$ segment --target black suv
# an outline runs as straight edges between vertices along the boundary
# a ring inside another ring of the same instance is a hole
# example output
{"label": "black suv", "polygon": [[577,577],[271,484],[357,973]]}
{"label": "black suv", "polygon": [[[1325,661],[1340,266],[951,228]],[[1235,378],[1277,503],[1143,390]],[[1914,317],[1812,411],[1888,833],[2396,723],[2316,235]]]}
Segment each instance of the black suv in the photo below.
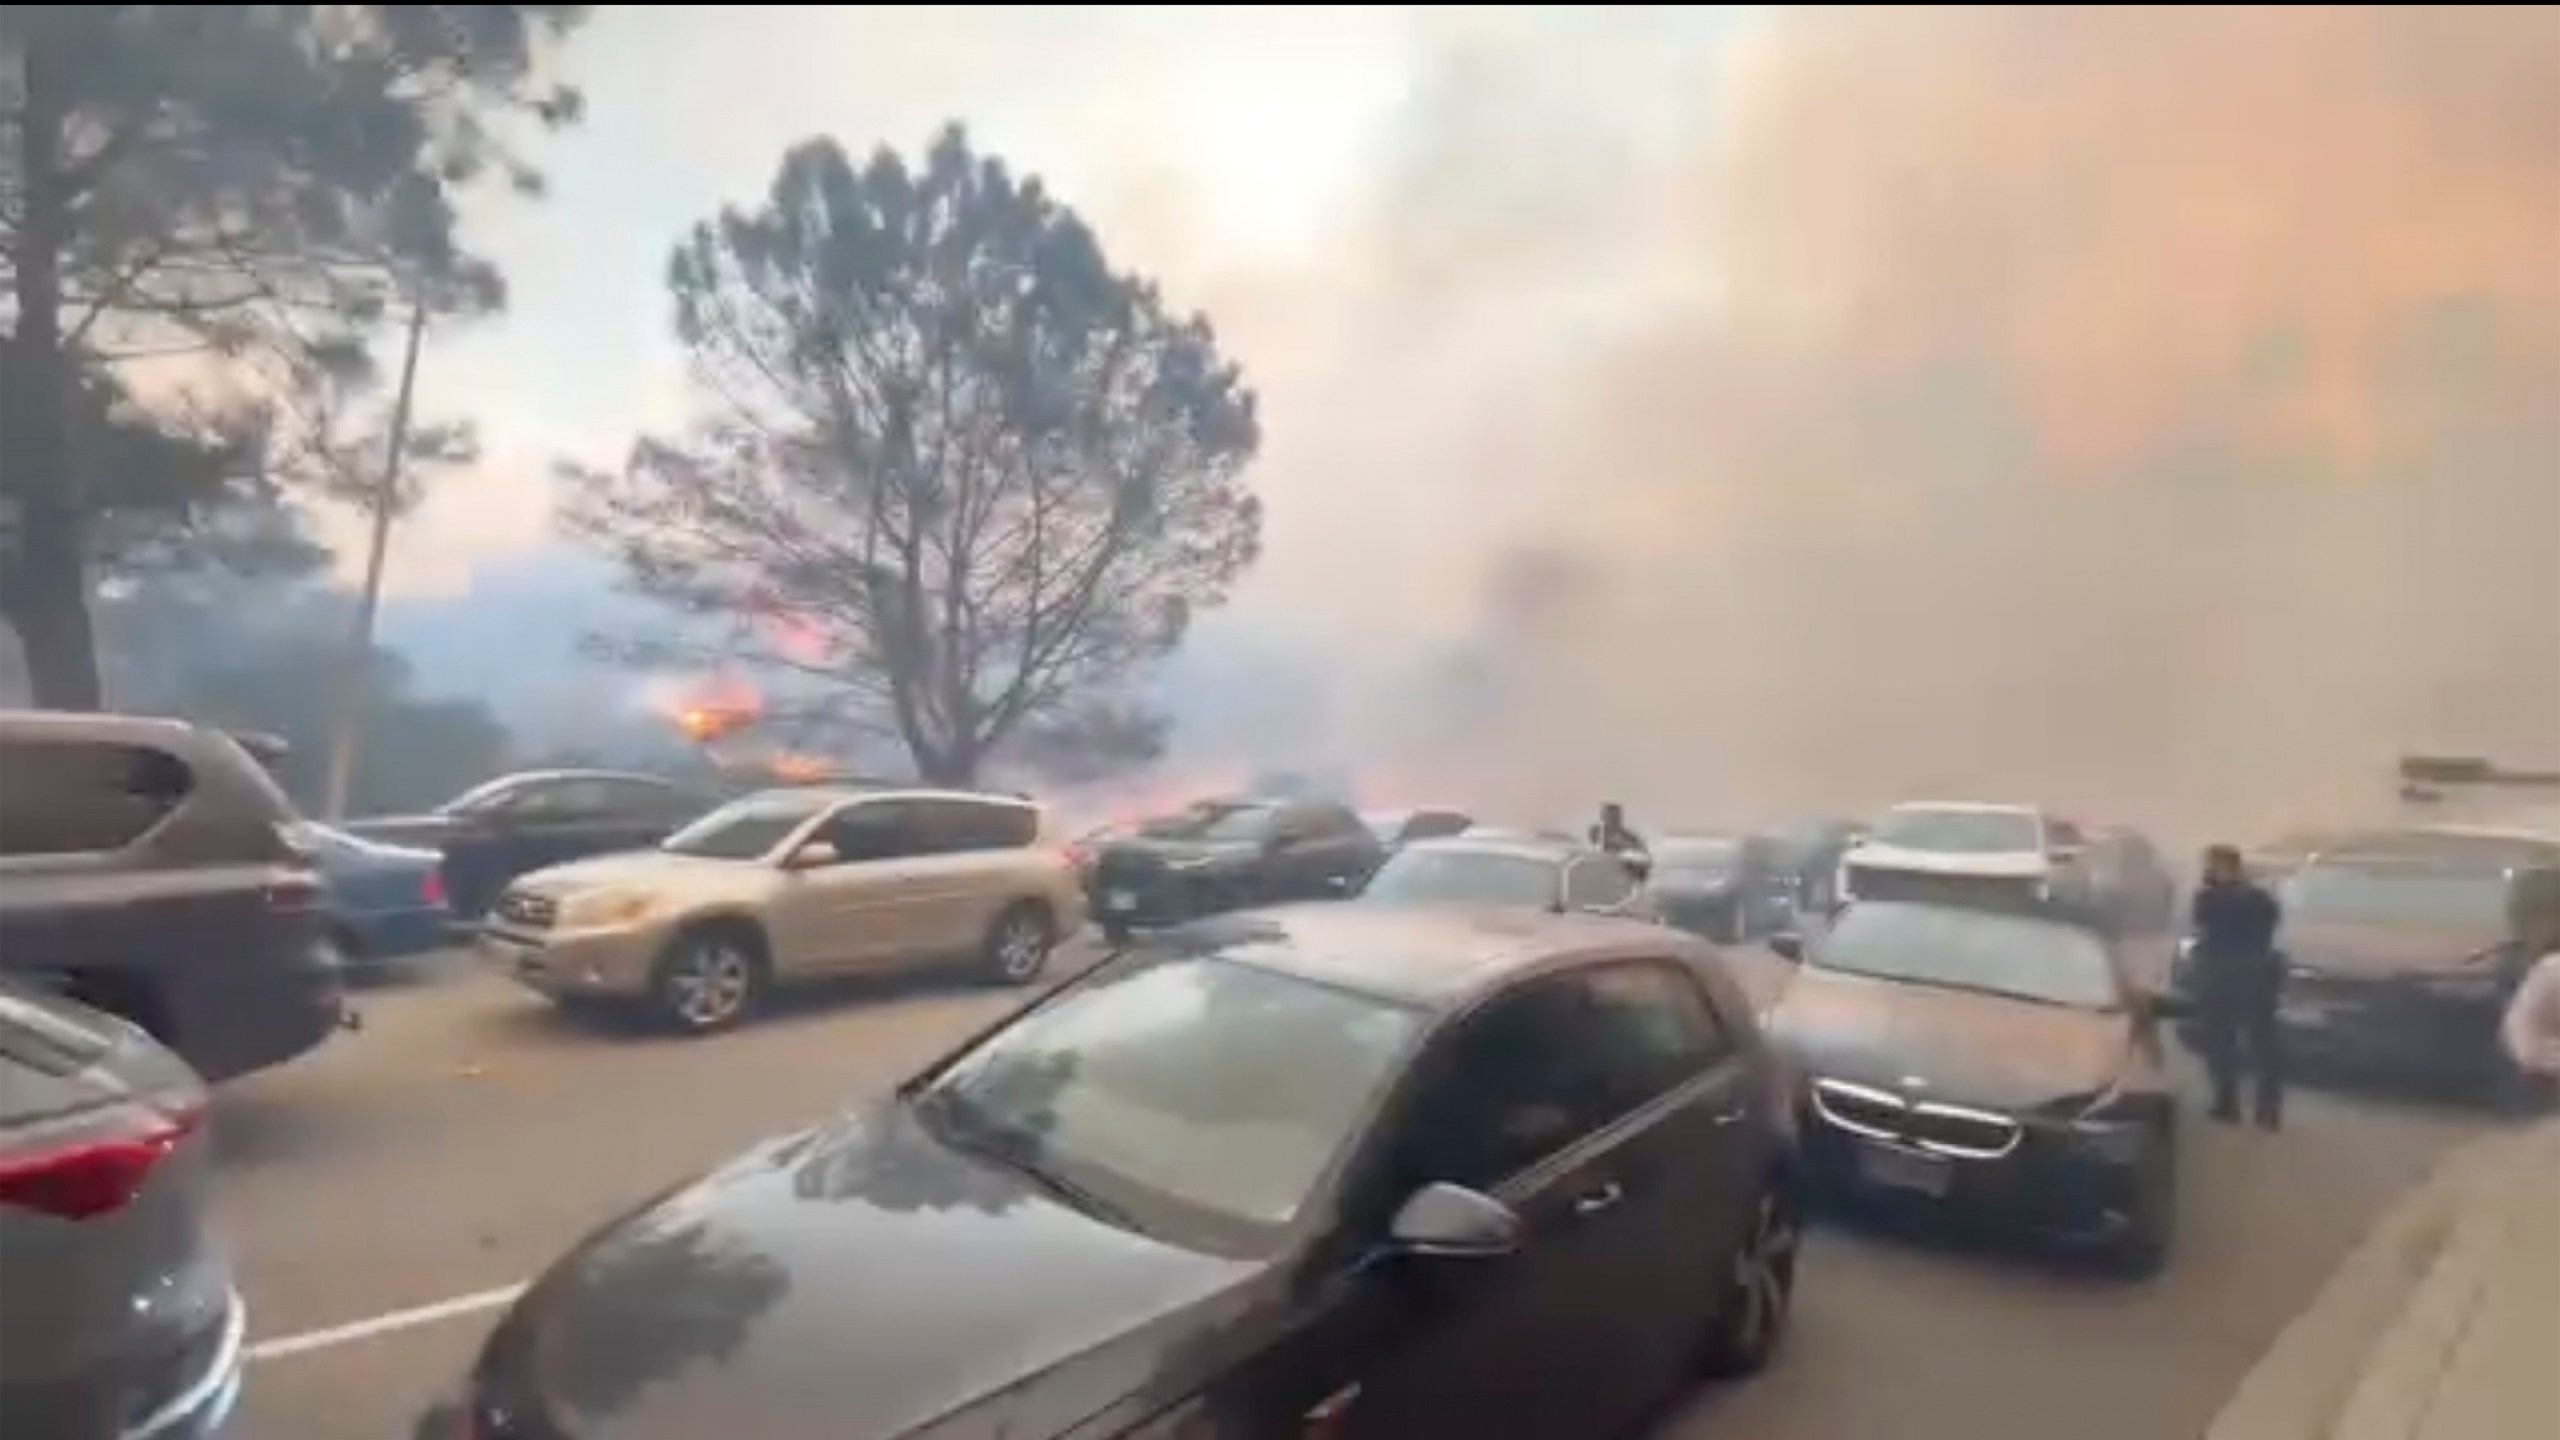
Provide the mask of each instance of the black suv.
{"label": "black suv", "polygon": [[1135,832],[1103,842],[1087,876],[1092,910],[1107,937],[1118,940],[1138,926],[1170,924],[1221,911],[1291,900],[1347,896],[1377,867],[1386,851],[1367,823],[1343,804],[1318,800],[1235,799],[1202,802],[1179,814],[1143,822]]}
{"label": "black suv", "polygon": [[299,817],[267,771],[230,735],[175,720],[37,711],[0,711],[0,968],[142,1025],[209,1080],[222,1080],[289,1060],[318,1045],[343,1022],[342,977],[324,941],[323,885],[295,836]]}

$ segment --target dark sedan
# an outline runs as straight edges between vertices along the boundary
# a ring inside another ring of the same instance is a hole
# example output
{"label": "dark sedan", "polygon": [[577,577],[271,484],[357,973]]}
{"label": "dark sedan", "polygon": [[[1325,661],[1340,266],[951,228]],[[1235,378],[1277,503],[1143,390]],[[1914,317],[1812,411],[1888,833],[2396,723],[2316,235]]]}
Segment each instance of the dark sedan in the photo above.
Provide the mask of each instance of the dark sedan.
{"label": "dark sedan", "polygon": [[1801,1071],[1804,1147],[1811,1177],[1844,1196],[1917,1198],[2054,1239],[2105,1248],[2136,1274],[2157,1268],[2170,1247],[2175,1210],[2177,1111],[2157,1023],[2176,1009],[2175,1001],[2137,991],[2100,931],[2059,919],[1903,901],[1853,902],[1818,939],[1783,943],[1802,963],[1768,1015],[1773,1039]]}
{"label": "dark sedan", "polygon": [[442,873],[452,911],[464,919],[478,919],[511,881],[535,870],[603,854],[648,848],[713,808],[710,796],[652,776],[598,771],[542,771],[513,774],[489,781],[423,815],[383,817],[347,822],[341,829],[364,840],[437,850],[443,857]]}
{"label": "dark sedan", "polygon": [[1356,813],[1333,801],[1249,799],[1203,801],[1179,814],[1145,821],[1132,832],[1105,839],[1094,849],[1087,879],[1091,909],[1107,936],[1119,940],[1141,927],[1160,926],[1256,905],[1345,895],[1366,879],[1385,851]]}
{"label": "dark sedan", "polygon": [[956,1437],[1585,1437],[1618,1432],[1707,1371],[1749,1372],[1774,1354],[1790,1310],[1797,1236],[1786,1087],[1743,998],[1704,945],[1656,926],[1510,913],[1302,905],[1184,926],[1042,999],[872,1106],[756,1150],[605,1227],[540,1277],[490,1336],[462,1397],[420,1425],[424,1436],[540,1440],[722,1435],[778,1440]]}
{"label": "dark sedan", "polygon": [[341,966],[357,972],[438,950],[453,942],[453,916],[446,900],[439,852],[364,840],[328,826],[307,823],[298,837],[311,852],[325,884],[329,940],[338,949]]}

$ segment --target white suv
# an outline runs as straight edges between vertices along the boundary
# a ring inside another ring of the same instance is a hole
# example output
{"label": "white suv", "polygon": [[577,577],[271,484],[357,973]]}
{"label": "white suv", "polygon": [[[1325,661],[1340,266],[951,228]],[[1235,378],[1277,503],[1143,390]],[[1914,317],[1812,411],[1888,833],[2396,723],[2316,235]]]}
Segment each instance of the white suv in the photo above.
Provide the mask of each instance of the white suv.
{"label": "white suv", "polygon": [[1874,898],[1933,882],[2016,882],[2039,903],[2070,903],[2086,898],[2085,837],[2077,825],[2034,806],[1953,802],[1915,802],[1887,810],[1862,841],[1844,854],[1837,882],[1838,899]]}

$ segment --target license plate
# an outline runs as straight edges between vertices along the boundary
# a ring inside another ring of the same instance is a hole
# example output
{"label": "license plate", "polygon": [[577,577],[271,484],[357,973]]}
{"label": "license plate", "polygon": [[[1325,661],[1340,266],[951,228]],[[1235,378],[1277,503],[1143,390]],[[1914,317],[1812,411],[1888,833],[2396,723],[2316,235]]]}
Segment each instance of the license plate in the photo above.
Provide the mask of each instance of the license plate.
{"label": "license plate", "polygon": [[1918,1152],[1882,1147],[1868,1147],[1859,1152],[1859,1171],[1865,1181],[1878,1187],[1943,1198],[1952,1186],[1952,1164],[1943,1158]]}
{"label": "license plate", "polygon": [[1136,910],[1136,897],[1133,892],[1125,890],[1112,890],[1105,896],[1104,909],[1114,912],[1130,912]]}

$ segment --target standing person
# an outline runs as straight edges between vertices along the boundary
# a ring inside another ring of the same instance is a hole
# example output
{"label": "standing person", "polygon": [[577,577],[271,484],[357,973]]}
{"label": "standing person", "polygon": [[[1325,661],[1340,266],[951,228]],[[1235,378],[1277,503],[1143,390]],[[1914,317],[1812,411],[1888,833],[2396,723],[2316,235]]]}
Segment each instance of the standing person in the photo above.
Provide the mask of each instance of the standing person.
{"label": "standing person", "polygon": [[2282,916],[2278,900],[2248,877],[2237,848],[2217,844],[2205,851],[2203,880],[2192,900],[2191,918],[2197,1015],[2213,1090],[2212,1118],[2228,1124],[2239,1120],[2239,1094],[2244,1074],[2254,1081],[2254,1119],[2264,1130],[2280,1129],[2285,1077],[2278,1014],[2283,975],[2276,939]]}
{"label": "standing person", "polygon": [[2560,1090],[2560,949],[2544,954],[2527,973],[2512,998],[2501,1025],[2500,1039],[2511,1064],[2516,1088],[2509,1101],[2528,1112],[2545,1107]]}
{"label": "standing person", "polygon": [[1606,802],[1601,806],[1599,823],[1590,830],[1590,840],[1594,847],[1612,855],[1649,862],[1649,847],[1626,823],[1621,805],[1616,802]]}

